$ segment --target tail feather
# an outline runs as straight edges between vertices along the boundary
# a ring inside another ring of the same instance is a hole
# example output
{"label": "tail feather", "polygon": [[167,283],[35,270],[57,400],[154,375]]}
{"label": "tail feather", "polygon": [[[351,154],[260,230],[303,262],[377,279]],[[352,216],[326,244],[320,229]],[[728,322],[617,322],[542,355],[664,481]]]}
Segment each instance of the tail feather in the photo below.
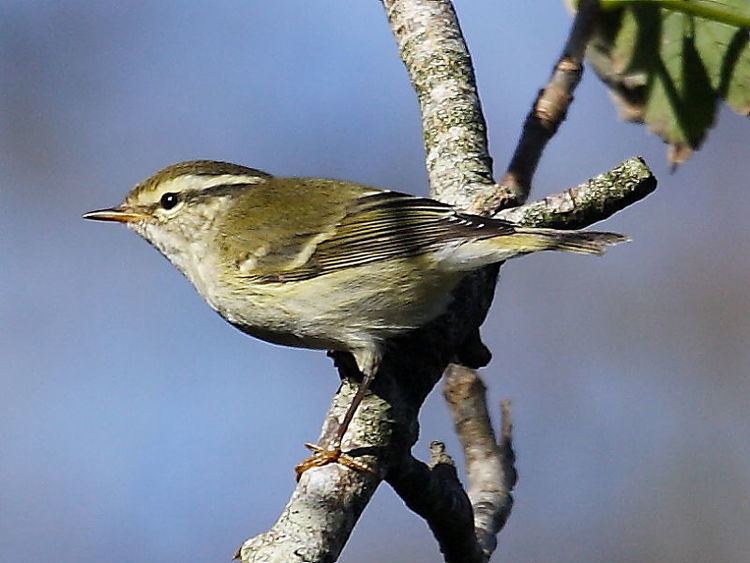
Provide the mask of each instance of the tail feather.
{"label": "tail feather", "polygon": [[524,253],[546,250],[554,250],[593,255],[603,255],[608,246],[614,245],[630,241],[630,237],[610,232],[582,231],[571,231],[536,228],[517,228],[515,234],[511,235]]}

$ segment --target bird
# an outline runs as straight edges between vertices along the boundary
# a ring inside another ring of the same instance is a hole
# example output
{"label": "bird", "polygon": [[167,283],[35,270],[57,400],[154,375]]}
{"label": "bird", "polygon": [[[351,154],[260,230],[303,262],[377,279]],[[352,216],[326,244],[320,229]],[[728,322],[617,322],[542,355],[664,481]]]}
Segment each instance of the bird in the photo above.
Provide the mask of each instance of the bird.
{"label": "bird", "polygon": [[135,186],[120,205],[83,214],[84,219],[122,223],[149,242],[187,278],[212,309],[244,333],[272,343],[351,354],[362,377],[357,392],[328,445],[307,444],[314,454],[296,467],[297,474],[335,461],[362,472],[370,468],[342,451],[341,444],[351,420],[376,375],[388,339],[417,329],[441,315],[450,303],[452,291],[465,276],[478,269],[522,255],[547,250],[599,255],[609,246],[630,240],[617,233],[522,227],[509,221],[470,214],[438,201],[342,180],[300,177],[278,177],[254,168],[222,161],[192,160],[167,166]]}

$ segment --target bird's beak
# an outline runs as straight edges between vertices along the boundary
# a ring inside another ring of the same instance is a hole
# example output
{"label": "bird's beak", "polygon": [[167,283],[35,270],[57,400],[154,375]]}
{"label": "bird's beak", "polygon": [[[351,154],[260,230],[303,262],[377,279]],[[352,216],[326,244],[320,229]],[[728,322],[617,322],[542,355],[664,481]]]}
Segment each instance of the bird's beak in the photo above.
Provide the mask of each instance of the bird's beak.
{"label": "bird's beak", "polygon": [[113,208],[91,211],[83,214],[82,218],[91,220],[115,222],[126,223],[136,222],[147,218],[146,214],[125,209],[118,207]]}

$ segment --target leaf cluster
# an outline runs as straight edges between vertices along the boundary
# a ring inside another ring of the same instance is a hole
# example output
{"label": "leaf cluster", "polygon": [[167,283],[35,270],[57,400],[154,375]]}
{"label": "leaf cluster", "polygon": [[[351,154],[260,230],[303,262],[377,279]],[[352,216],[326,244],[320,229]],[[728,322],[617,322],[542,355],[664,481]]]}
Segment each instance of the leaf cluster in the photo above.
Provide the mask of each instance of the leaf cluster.
{"label": "leaf cluster", "polygon": [[[705,0],[684,0],[678,3],[681,12],[673,8],[676,3],[667,1],[611,2],[615,9],[608,9],[606,0],[601,4],[604,9],[598,21],[595,34],[587,49],[587,58],[597,74],[610,88],[621,116],[626,120],[643,124],[669,144],[668,159],[675,165],[685,161],[703,142],[709,128],[714,125],[721,101],[741,115],[750,116],[750,47],[748,30],[744,26],[750,19],[750,4],[745,0],[723,0],[709,2],[714,12],[695,10],[706,4]],[[710,20],[705,14],[717,16]]]}

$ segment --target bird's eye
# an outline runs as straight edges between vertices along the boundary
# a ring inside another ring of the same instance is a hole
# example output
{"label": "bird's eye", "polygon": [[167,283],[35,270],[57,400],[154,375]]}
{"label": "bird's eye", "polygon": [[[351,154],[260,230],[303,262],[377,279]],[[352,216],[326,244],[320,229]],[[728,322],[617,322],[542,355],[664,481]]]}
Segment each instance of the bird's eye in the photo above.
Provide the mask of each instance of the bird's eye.
{"label": "bird's eye", "polygon": [[175,207],[180,201],[179,194],[172,192],[168,192],[163,194],[160,200],[160,204],[163,209],[169,210]]}

